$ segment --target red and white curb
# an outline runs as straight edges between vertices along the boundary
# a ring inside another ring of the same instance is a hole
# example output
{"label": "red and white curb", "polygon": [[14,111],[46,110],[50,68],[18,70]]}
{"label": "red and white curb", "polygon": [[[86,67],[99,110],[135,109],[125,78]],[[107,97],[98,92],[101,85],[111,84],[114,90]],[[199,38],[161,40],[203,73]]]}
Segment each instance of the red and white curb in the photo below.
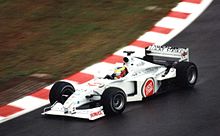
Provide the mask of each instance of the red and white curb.
{"label": "red and white curb", "polygon": [[[190,24],[210,5],[213,0],[181,0],[176,7],[172,8],[168,15],[156,23],[152,29],[146,32],[142,35],[136,40],[131,43],[127,46],[119,50],[110,56],[107,57],[100,62],[88,67],[83,70],[68,77],[63,80],[77,84],[81,84],[89,81],[93,79],[96,73],[97,69],[102,69],[106,70],[114,66],[114,64],[118,62],[122,62],[122,59],[124,55],[123,52],[125,50],[130,50],[135,51],[135,56],[144,56],[144,48],[150,45],[154,44],[158,45],[162,45],[169,41],[183,30]],[[0,123],[4,122],[29,112],[46,105],[49,104],[48,97],[49,91],[52,85],[50,85],[31,94],[1,107],[0,108]]]}

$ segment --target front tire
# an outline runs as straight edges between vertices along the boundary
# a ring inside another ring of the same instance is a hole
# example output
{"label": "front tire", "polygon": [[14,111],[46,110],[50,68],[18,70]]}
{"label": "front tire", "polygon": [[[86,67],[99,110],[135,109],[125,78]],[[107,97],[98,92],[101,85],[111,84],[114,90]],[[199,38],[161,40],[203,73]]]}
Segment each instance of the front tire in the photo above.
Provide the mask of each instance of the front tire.
{"label": "front tire", "polygon": [[55,83],[51,89],[49,95],[50,104],[53,105],[56,101],[61,103],[64,104],[65,102],[75,91],[74,87],[69,83],[67,82],[59,81]]}
{"label": "front tire", "polygon": [[182,62],[178,63],[175,67],[177,71],[176,72],[176,81],[177,85],[183,88],[190,88],[194,87],[195,83],[196,84],[198,76],[198,70],[195,64],[191,62]]}
{"label": "front tire", "polygon": [[126,101],[126,95],[123,90],[119,89],[120,88],[111,87],[109,88],[107,88],[103,93],[101,99],[101,103],[103,107],[104,111],[105,114],[108,115],[116,115],[122,113],[124,111],[127,99]]}

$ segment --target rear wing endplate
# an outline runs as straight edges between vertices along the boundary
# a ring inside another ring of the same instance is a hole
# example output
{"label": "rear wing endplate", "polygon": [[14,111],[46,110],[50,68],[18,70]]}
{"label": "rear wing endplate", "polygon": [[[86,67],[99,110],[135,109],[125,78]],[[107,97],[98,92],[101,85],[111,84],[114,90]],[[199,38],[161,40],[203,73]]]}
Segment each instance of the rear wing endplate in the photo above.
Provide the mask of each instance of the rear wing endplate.
{"label": "rear wing endplate", "polygon": [[148,56],[153,56],[162,57],[173,58],[178,59],[179,63],[181,61],[189,61],[189,49],[187,48],[182,48],[169,46],[165,46],[151,45],[153,46],[146,47],[145,50],[145,55]]}

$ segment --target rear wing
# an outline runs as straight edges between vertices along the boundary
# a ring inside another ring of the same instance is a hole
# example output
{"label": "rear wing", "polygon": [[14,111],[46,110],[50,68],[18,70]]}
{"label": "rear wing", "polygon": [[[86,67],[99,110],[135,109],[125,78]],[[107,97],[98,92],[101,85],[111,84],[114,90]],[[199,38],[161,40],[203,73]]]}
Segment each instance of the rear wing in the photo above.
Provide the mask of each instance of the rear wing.
{"label": "rear wing", "polygon": [[181,61],[189,61],[189,49],[187,48],[181,48],[177,47],[165,46],[151,45],[153,46],[146,47],[145,50],[145,55],[148,56],[167,57],[166,58],[178,59],[179,63]]}

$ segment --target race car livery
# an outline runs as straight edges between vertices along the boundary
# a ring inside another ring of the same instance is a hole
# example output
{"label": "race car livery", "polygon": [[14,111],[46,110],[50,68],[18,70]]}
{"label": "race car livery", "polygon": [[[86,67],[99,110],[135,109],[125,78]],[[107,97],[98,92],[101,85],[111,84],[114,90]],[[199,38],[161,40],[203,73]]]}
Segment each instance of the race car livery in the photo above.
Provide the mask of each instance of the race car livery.
{"label": "race car livery", "polygon": [[124,110],[127,102],[140,101],[144,98],[166,91],[170,86],[175,84],[177,87],[188,88],[192,88],[196,83],[198,75],[198,71],[196,65],[189,61],[189,48],[181,48],[166,46],[160,46],[154,45],[146,48],[144,57],[137,57],[133,56],[134,51],[123,51],[127,55],[123,59],[123,63],[116,64],[113,70],[102,77],[99,76],[90,81],[83,84],[75,84],[65,81],[57,81],[52,87],[49,94],[49,98],[51,106],[45,108],[42,114],[45,115],[54,115],[67,116],[94,120],[104,116],[115,115],[122,113]]}

